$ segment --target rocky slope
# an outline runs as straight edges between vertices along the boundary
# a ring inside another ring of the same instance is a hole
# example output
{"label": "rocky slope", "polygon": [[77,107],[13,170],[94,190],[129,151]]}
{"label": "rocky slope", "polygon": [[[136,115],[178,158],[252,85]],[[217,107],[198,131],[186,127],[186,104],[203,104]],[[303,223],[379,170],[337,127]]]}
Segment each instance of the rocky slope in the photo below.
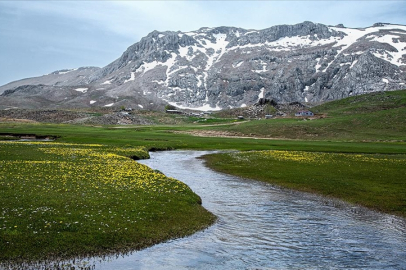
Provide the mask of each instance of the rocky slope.
{"label": "rocky slope", "polygon": [[86,68],[62,71],[36,78],[22,80],[0,87],[0,108],[33,108],[44,107],[48,108],[122,106],[147,109],[161,108],[167,103],[183,108],[193,108],[203,110],[216,110],[226,108],[242,107],[256,103],[261,98],[273,100],[279,103],[299,102],[304,103],[316,103],[376,91],[404,89],[406,81],[406,26],[377,23],[371,27],[360,29],[346,28],[342,25],[334,26],[305,22],[300,24],[275,26],[262,30],[249,30],[231,27],[204,28],[191,32],[162,32],[154,31],[127,49],[120,58],[103,68]]}
{"label": "rocky slope", "polygon": [[106,111],[97,113],[63,110],[45,110],[37,109],[33,110],[21,109],[11,109],[9,110],[0,110],[0,122],[30,122],[53,123],[75,124],[98,125],[151,125],[155,123],[143,116],[131,111]]}

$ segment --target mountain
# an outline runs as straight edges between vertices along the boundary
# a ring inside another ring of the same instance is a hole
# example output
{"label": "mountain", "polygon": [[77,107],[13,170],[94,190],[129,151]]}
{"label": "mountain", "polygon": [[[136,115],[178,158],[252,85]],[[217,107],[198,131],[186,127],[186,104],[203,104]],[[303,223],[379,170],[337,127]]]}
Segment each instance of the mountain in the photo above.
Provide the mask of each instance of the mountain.
{"label": "mountain", "polygon": [[168,103],[183,108],[191,108],[203,110],[214,110],[237,107],[242,107],[256,103],[261,98],[271,99],[279,103],[299,102],[312,104],[370,92],[395,90],[405,88],[406,78],[406,26],[380,23],[367,28],[347,28],[342,25],[330,26],[308,22],[293,25],[280,25],[261,30],[249,30],[231,27],[202,28],[193,32],[154,31],[131,46],[115,61],[103,68],[82,68],[75,70],[64,70],[40,77],[21,80],[0,87],[0,106],[27,108],[42,107],[56,108],[61,107],[124,106],[149,109],[158,107]]}

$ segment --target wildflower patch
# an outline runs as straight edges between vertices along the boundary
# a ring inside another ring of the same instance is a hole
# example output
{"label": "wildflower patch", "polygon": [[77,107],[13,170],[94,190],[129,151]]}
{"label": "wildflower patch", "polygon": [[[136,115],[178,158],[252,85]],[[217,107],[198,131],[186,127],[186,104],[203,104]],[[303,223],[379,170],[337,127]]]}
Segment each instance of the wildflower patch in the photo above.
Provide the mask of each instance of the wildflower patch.
{"label": "wildflower patch", "polygon": [[0,142],[0,261],[22,259],[44,259],[43,256],[62,257],[88,254],[116,250],[128,250],[135,249],[176,236],[187,234],[203,224],[187,224],[189,218],[201,215],[206,225],[213,221],[213,216],[201,207],[199,197],[185,184],[132,160],[128,156],[148,157],[148,153],[143,147],[113,147],[96,144],[76,144],[48,142]]}

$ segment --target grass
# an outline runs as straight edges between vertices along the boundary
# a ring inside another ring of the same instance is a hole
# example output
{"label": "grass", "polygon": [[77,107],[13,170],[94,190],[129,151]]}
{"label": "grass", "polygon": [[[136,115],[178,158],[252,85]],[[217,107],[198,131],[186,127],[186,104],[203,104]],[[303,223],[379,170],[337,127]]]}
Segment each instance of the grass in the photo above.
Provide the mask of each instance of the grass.
{"label": "grass", "polygon": [[239,133],[245,135],[264,137],[269,137],[282,139],[317,140],[354,141],[406,141],[406,90],[400,91],[382,92],[359,96],[326,103],[310,109],[321,117],[312,120],[294,117],[245,122],[238,125],[228,126],[219,126],[214,129],[218,130],[222,130]]}
{"label": "grass", "polygon": [[209,155],[205,157],[208,166],[222,172],[267,182],[280,186],[292,189],[316,193],[340,199],[384,212],[406,217],[406,155],[362,154],[306,152],[302,151],[258,151]]}
{"label": "grass", "polygon": [[321,117],[314,120],[299,118],[287,118],[246,122],[228,127],[220,126],[216,129],[239,133],[245,135],[294,139],[286,142],[285,149],[279,145],[272,150],[290,150],[288,151],[274,151],[211,155],[207,157],[208,166],[220,171],[259,180],[294,189],[312,192],[338,198],[384,212],[406,217],[406,187],[405,172],[406,158],[405,154],[406,128],[406,90],[374,93],[330,102],[311,109]]}
{"label": "grass", "polygon": [[216,218],[202,207],[200,197],[191,191],[189,187],[179,181],[166,176],[132,160],[128,156],[147,158],[148,154],[143,147],[114,147],[97,144],[75,144],[48,142],[0,142],[0,166],[1,170],[0,181],[0,260],[3,264],[9,262],[13,263],[105,254],[116,252],[126,252],[146,247],[172,238],[185,236],[202,229],[213,223]]}
{"label": "grass", "polygon": [[[200,198],[183,184],[131,161],[128,157],[147,158],[147,150],[189,149],[204,150],[216,150],[231,149],[245,152],[211,155],[207,157],[208,165],[219,171],[268,182],[284,187],[322,194],[401,216],[406,217],[406,191],[404,176],[406,172],[406,90],[354,97],[325,104],[311,109],[322,118],[306,121],[302,118],[286,118],[235,123],[235,119],[215,119],[205,120],[154,113],[144,113],[146,117],[155,118],[166,125],[117,127],[111,126],[97,127],[91,126],[23,123],[0,123],[0,133],[5,139],[7,134],[32,134],[57,137],[57,143],[30,143],[0,142],[0,261],[36,260],[50,258],[65,258],[78,255],[105,254],[110,252],[134,250],[175,237],[187,235],[212,223],[215,218],[199,205]],[[207,130],[223,131],[257,138],[196,137],[181,132]],[[259,137],[278,138],[272,140]],[[147,187],[141,183],[150,183]]]}
{"label": "grass", "polygon": [[325,140],[314,141],[308,140],[269,140],[263,139],[241,138],[198,137],[185,134],[173,133],[176,131],[185,131],[193,129],[201,129],[206,127],[194,126],[157,126],[135,127],[120,128],[110,127],[99,127],[46,124],[20,124],[0,123],[0,133],[21,134],[53,135],[58,137],[59,142],[86,144],[96,143],[120,147],[128,145],[135,146],[141,146],[151,150],[184,149],[209,150],[216,150],[230,149],[246,151],[249,150],[265,150],[269,149],[282,150],[293,150],[335,152],[374,153],[406,153],[406,143],[402,142],[373,142],[351,141],[346,142]]}

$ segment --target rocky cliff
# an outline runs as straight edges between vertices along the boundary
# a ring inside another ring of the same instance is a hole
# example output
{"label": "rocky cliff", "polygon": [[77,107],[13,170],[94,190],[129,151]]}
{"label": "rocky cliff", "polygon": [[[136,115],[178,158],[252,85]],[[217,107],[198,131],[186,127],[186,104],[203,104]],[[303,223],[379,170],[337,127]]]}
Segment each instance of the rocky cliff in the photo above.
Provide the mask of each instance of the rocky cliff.
{"label": "rocky cliff", "polygon": [[[85,68],[69,71],[61,71],[41,77],[22,80],[0,87],[0,106],[31,107],[35,106],[56,107],[119,106],[149,109],[168,103],[183,108],[192,108],[204,110],[213,110],[234,107],[242,107],[253,104],[261,98],[272,99],[279,103],[299,102],[304,103],[316,103],[369,92],[401,89],[405,88],[406,78],[406,26],[378,23],[371,27],[360,29],[346,28],[342,25],[334,26],[305,22],[300,24],[275,26],[262,30],[249,30],[232,27],[202,28],[192,32],[162,32],[154,31],[127,49],[120,58],[103,68]],[[31,97],[36,97],[30,105]]]}

